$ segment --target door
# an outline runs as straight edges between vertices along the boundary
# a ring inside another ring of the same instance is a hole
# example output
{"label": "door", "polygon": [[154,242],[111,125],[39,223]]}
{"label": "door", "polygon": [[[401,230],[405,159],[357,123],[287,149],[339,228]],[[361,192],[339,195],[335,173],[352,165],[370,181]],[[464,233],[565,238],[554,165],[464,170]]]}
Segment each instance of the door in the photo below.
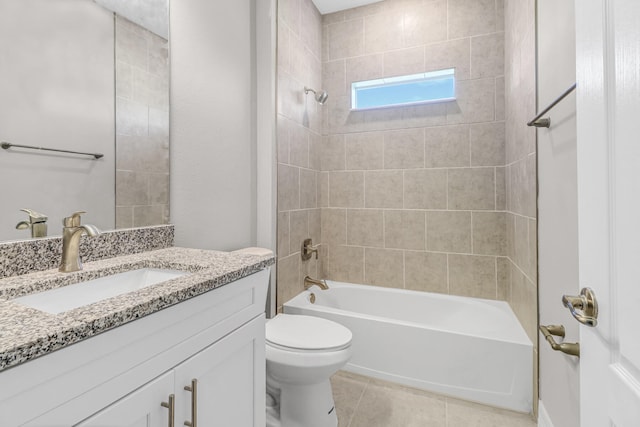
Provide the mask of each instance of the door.
{"label": "door", "polygon": [[265,371],[264,316],[260,316],[197,354],[180,365],[175,369],[177,406],[176,413],[176,425],[182,426],[185,421],[193,423],[195,413],[197,426],[265,427]]}
{"label": "door", "polygon": [[169,408],[161,406],[163,402],[169,407],[169,396],[173,394],[174,386],[173,370],[163,375],[119,400],[88,419],[76,425],[78,427],[102,427],[107,426],[130,427],[161,427],[169,425]]}
{"label": "door", "polygon": [[594,289],[599,306],[598,326],[592,328],[580,326],[581,359],[580,364],[580,387],[581,425],[585,427],[600,427],[613,425],[623,427],[640,425],[640,331],[637,313],[640,306],[640,167],[640,3],[636,0],[585,0],[576,3],[577,97],[577,130],[579,257],[580,286]]}

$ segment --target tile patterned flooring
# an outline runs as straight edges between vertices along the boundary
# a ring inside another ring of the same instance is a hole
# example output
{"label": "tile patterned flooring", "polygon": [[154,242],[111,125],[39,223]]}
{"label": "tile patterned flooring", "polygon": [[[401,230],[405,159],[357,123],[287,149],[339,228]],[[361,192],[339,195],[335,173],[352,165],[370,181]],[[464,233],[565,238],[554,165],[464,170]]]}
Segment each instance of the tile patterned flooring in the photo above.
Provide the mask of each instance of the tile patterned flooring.
{"label": "tile patterned flooring", "polygon": [[331,378],[339,423],[338,427],[537,427],[530,415],[523,414],[472,403],[402,386],[379,380],[340,371]]}

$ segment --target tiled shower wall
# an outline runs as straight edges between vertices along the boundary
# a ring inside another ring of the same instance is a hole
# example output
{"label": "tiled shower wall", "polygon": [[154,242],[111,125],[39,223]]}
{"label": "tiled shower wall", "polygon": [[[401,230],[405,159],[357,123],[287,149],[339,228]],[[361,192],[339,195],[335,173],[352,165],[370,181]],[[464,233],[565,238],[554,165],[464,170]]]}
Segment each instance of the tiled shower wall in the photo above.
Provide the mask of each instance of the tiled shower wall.
{"label": "tiled shower wall", "polygon": [[[507,60],[505,70],[506,112],[506,153],[507,211],[507,253],[509,261],[507,299],[535,346],[534,362],[537,370],[538,314],[537,304],[537,200],[536,135],[535,128],[526,127],[526,123],[536,115],[536,0],[505,0],[506,27],[505,32],[505,47]],[[537,407],[537,381],[538,375],[536,370],[534,377],[534,407]]]}
{"label": "tiled shower wall", "polygon": [[[324,276],[335,280],[495,299],[507,299],[509,263],[507,258],[506,231],[504,65],[504,21],[502,0],[386,0],[379,3],[323,16],[323,83],[329,94],[325,112],[325,131],[321,151],[320,197]],[[452,102],[365,111],[350,111],[350,84],[356,81],[436,70],[455,67],[457,100]]]}
{"label": "tiled shower wall", "polygon": [[317,182],[320,166],[319,159],[322,125],[322,107],[315,102],[312,93],[304,94],[304,86],[320,90],[322,77],[321,68],[321,36],[322,32],[321,15],[310,0],[278,0],[277,47],[278,80],[277,105],[278,208],[277,267],[277,306],[281,307],[283,303],[303,290],[302,279],[307,274],[317,278],[318,264],[314,257],[308,261],[302,261],[300,255],[302,241],[306,238],[312,238],[314,244],[320,244],[320,210],[318,206]]}
{"label": "tiled shower wall", "polygon": [[169,213],[169,66],[168,41],[128,20],[116,15],[116,228],[124,228],[164,224],[168,223]]}

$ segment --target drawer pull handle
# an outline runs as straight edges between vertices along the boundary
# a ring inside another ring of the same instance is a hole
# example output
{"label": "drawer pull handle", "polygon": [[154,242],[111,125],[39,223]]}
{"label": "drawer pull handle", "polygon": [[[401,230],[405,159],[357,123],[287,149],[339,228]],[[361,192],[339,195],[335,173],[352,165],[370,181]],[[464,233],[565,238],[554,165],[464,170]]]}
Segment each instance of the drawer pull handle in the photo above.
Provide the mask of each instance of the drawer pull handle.
{"label": "drawer pull handle", "polygon": [[197,379],[192,379],[190,386],[185,386],[183,389],[192,393],[191,402],[191,421],[184,421],[184,425],[188,427],[197,427],[197,386],[198,382]]}
{"label": "drawer pull handle", "polygon": [[161,406],[167,408],[168,408],[169,412],[168,413],[168,427],[174,427],[175,409],[175,395],[170,393],[169,397],[168,402],[161,402]]}

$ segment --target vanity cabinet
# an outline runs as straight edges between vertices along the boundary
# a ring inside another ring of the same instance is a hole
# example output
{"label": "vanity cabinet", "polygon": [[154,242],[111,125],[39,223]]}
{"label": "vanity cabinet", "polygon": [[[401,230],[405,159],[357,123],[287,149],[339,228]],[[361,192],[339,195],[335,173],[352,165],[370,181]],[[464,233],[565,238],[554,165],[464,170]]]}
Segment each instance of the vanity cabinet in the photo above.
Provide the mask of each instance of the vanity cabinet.
{"label": "vanity cabinet", "polygon": [[[0,372],[0,426],[5,427],[23,426],[36,427],[68,426],[89,427],[119,426],[136,427],[169,427],[169,396],[174,395],[174,426],[182,426],[193,418],[192,403],[196,403],[197,426],[265,427],[265,365],[264,310],[270,270],[266,269],[259,272],[63,349]],[[195,379],[196,393],[184,388],[191,386]]]}
{"label": "vanity cabinet", "polygon": [[[263,376],[255,373],[255,361],[264,355],[262,336],[264,328],[264,318],[258,318],[216,343],[208,347],[175,368],[99,412],[76,427],[124,426],[129,427],[164,427],[169,425],[169,417],[173,416],[174,426],[183,426],[185,421],[193,423],[194,410],[198,426],[254,426],[254,395],[256,390],[264,390],[264,384],[256,384],[256,379]],[[173,407],[172,415],[169,409],[171,403]],[[174,396],[170,404],[169,395]],[[264,391],[260,396],[264,400]]]}

